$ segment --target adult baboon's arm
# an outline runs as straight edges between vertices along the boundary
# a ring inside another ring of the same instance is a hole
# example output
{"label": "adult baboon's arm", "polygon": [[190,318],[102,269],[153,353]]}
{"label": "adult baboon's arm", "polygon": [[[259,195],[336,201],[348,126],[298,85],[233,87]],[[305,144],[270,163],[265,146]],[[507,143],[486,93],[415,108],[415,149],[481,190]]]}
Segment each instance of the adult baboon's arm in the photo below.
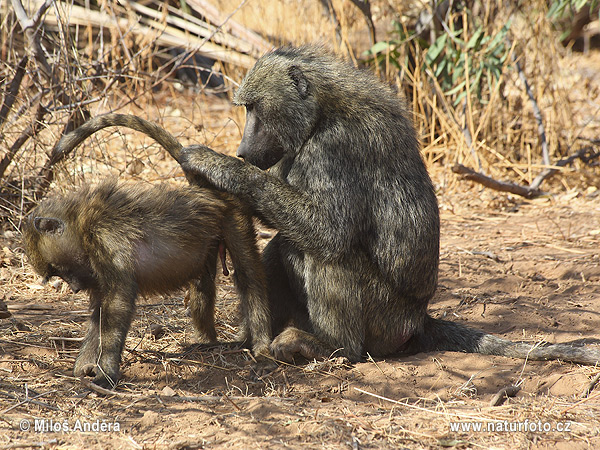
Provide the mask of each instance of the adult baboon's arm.
{"label": "adult baboon's arm", "polygon": [[178,161],[188,176],[204,178],[215,187],[239,197],[251,207],[255,214],[269,226],[278,230],[301,250],[317,254],[326,259],[338,257],[354,244],[352,233],[346,226],[342,226],[348,219],[343,205],[335,205],[335,195],[320,195],[314,192],[303,192],[282,180],[242,160],[218,153],[205,146],[189,146],[182,149]]}

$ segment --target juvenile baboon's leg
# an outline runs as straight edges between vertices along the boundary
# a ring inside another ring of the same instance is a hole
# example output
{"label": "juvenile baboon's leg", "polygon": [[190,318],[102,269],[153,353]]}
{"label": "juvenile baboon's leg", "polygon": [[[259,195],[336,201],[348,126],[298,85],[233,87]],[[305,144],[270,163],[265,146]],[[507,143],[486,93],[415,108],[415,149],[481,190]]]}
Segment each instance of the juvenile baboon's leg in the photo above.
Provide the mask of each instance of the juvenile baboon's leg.
{"label": "juvenile baboon's leg", "polygon": [[252,344],[252,348],[255,355],[269,356],[269,345],[272,339],[271,326],[271,320],[266,290],[266,280],[259,253],[255,241],[256,237],[251,218],[234,210],[225,217],[223,229],[225,243],[230,253],[234,268],[234,282],[240,295],[242,321],[242,338]]}
{"label": "juvenile baboon's leg", "polygon": [[[119,367],[124,343],[132,321],[134,309],[134,304],[137,293],[134,285],[116,282],[111,290],[98,301],[94,299],[93,309],[90,321],[90,326],[74,368],[75,376],[94,375],[94,383],[106,387],[114,388],[119,378]],[[100,294],[92,294],[93,298]]]}
{"label": "juvenile baboon's leg", "polygon": [[73,371],[75,377],[88,376],[94,376],[96,372],[96,368],[100,351],[100,311],[101,295],[97,292],[90,292],[90,300],[92,313],[89,320],[87,332],[75,362]]}
{"label": "juvenile baboon's leg", "polygon": [[212,343],[217,341],[214,318],[216,293],[215,284],[216,270],[218,247],[216,246],[208,251],[201,278],[190,283],[189,292],[189,300],[190,310],[194,326],[200,335]]}

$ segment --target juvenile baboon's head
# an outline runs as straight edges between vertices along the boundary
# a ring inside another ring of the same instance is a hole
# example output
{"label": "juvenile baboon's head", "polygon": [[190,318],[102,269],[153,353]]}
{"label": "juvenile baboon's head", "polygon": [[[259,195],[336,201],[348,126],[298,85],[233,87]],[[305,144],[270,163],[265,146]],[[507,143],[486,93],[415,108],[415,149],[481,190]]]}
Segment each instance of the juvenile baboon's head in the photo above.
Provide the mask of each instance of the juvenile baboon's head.
{"label": "juvenile baboon's head", "polygon": [[95,286],[97,281],[90,264],[88,257],[82,249],[80,237],[74,232],[73,227],[60,213],[59,202],[50,202],[46,204],[42,204],[35,208],[24,223],[23,234],[26,253],[33,268],[42,278],[43,284],[56,275],[63,279],[75,293]]}

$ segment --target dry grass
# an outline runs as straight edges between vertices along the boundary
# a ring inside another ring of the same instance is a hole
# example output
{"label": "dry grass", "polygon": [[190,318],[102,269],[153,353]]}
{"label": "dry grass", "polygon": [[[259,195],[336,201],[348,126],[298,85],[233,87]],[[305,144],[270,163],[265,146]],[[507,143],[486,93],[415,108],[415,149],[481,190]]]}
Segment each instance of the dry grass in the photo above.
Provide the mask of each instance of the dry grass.
{"label": "dry grass", "polygon": [[[256,383],[248,379],[250,355],[237,347],[198,347],[180,295],[141,300],[124,356],[125,380],[117,397],[97,396],[68,375],[78,345],[69,339],[83,336],[87,298],[70,293],[63,284],[41,288],[26,262],[17,233],[27,204],[36,201],[34,188],[50,152],[76,106],[66,107],[50,92],[42,94],[49,111],[0,180],[0,215],[4,221],[0,258],[0,297],[9,305],[14,317],[0,321],[0,449],[21,446],[68,448],[429,448],[434,447],[479,448],[597,448],[600,426],[597,393],[583,400],[578,397],[598,370],[554,363],[528,363],[446,354],[385,361],[372,361],[350,367],[335,359],[303,366],[281,366],[274,374]],[[599,168],[576,161],[542,186],[554,195],[530,204],[460,181],[449,168],[458,161],[498,178],[527,185],[543,168],[538,131],[531,104],[514,68],[507,66],[500,81],[487,94],[486,102],[452,108],[428,73],[388,67],[383,69],[382,76],[406,94],[422,141],[423,152],[439,191],[445,226],[438,312],[466,316],[490,330],[521,338],[526,326],[531,338],[597,337],[598,263],[597,253]],[[160,83],[169,59],[153,40],[108,27],[103,37],[107,50],[99,56],[97,37],[81,26],[72,47],[67,35],[56,32],[45,36],[57,51],[60,84],[94,116],[110,111],[127,112],[158,122],[186,144],[201,143],[232,155],[242,135],[244,112],[231,106],[228,98],[212,96],[170,78]],[[552,163],[591,143],[581,138],[596,139],[600,125],[600,80],[594,74],[600,67],[598,55],[574,55],[559,46],[551,25],[544,17],[544,1],[535,0],[513,15],[513,47],[542,110]],[[147,183],[168,180],[184,183],[180,169],[152,141],[134,132],[119,130],[98,133],[58,166],[49,192],[59,192],[109,176]],[[246,1],[232,18],[267,37],[273,44],[321,41],[343,55],[360,55],[369,47],[364,19],[348,1],[333,1],[342,27],[341,45],[318,3],[289,0]],[[20,95],[0,132],[2,156],[32,122],[40,91],[34,62],[30,62]],[[0,0],[0,82],[5,90],[27,46],[7,0]],[[18,432],[19,420],[38,418],[121,421],[123,433],[35,434]],[[522,422],[573,422],[571,432],[532,433],[450,432],[450,422]],[[219,278],[217,318],[219,340],[230,341],[236,333],[236,297],[230,279]],[[380,40],[385,38],[391,19],[417,15],[419,2],[375,1],[373,7]],[[488,399],[502,387],[522,381],[525,385],[519,396],[496,408],[488,406]],[[245,71],[232,65],[218,65],[228,78],[227,87],[233,89]],[[531,208],[511,232],[505,227],[519,208]],[[239,0],[219,1],[225,17],[241,6]],[[503,263],[482,259],[473,250],[493,251],[503,257]],[[488,281],[516,283],[500,293]],[[488,25],[497,30],[507,18],[499,15]],[[574,280],[557,273],[562,266],[572,268]],[[163,335],[155,338],[150,330],[158,323]],[[468,146],[463,128],[469,129],[474,145]],[[507,323],[523,324],[524,329],[507,329]],[[103,73],[94,71],[99,60],[105,64]],[[544,325],[555,316],[560,326]],[[545,280],[535,282],[537,272],[544,274]],[[552,218],[539,226],[540,216]],[[424,54],[415,53],[415,61],[422,61]],[[477,309],[483,304],[488,319]]]}

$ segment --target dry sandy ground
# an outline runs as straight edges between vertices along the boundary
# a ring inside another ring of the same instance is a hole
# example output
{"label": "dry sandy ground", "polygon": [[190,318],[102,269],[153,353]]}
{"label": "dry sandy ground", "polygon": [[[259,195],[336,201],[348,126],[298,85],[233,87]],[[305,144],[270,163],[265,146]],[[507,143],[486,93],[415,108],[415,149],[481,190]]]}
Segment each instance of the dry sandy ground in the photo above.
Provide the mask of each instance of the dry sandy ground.
{"label": "dry sandy ground", "polygon": [[[249,353],[234,346],[196,346],[182,295],[142,299],[124,351],[123,378],[114,396],[103,396],[86,388],[70,374],[78,344],[63,338],[80,338],[85,330],[87,297],[73,294],[61,283],[41,288],[23,262],[18,237],[8,231],[2,240],[0,288],[12,317],[0,319],[0,448],[95,448],[168,449],[223,448],[242,449],[289,448],[357,449],[386,448],[600,448],[600,389],[583,398],[582,394],[599,369],[560,362],[527,362],[505,358],[446,352],[377,360],[346,366],[336,359],[295,366],[283,365],[260,381],[251,381]],[[430,309],[434,316],[449,318],[514,340],[560,342],[584,340],[593,345],[600,339],[600,196],[596,190],[527,202],[511,200],[472,188],[469,192],[440,197],[443,225],[439,289]],[[218,329],[221,341],[234,339],[236,295],[230,278],[219,277]],[[490,400],[501,388],[519,383],[521,391],[501,406],[491,407]]]}

